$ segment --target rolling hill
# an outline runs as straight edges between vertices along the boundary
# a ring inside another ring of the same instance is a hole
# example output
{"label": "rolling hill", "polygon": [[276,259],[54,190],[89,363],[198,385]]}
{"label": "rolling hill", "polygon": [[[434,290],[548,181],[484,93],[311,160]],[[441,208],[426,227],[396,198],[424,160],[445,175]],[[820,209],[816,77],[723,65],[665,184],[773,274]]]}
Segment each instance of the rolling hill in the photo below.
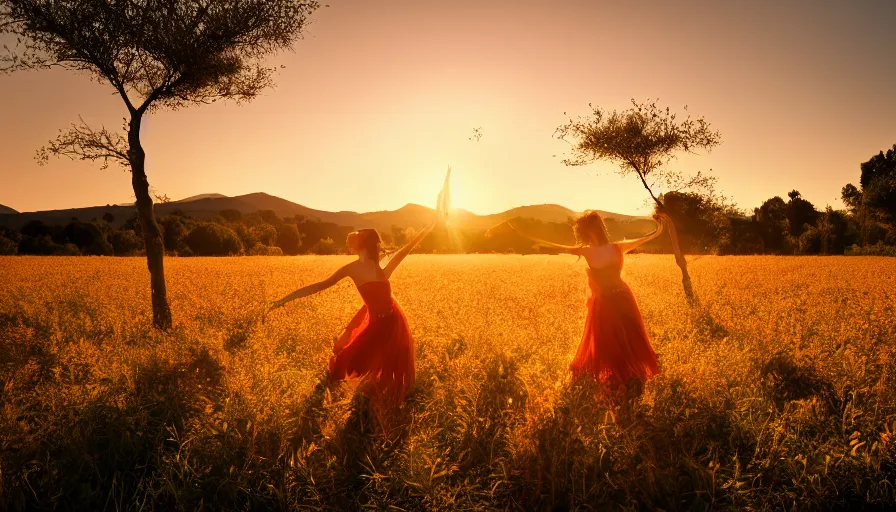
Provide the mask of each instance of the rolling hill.
{"label": "rolling hill", "polygon": [[[349,211],[330,212],[311,208],[271,195],[261,192],[232,197],[216,194],[202,194],[177,201],[155,204],[156,214],[160,216],[179,211],[196,218],[207,218],[217,215],[220,211],[230,209],[246,214],[264,210],[271,210],[281,217],[293,217],[297,215],[354,228],[369,227],[388,232],[393,225],[401,227],[422,227],[433,219],[433,209],[420,205],[408,204],[398,209],[361,213]],[[66,224],[74,218],[84,221],[99,218],[108,213],[114,218],[111,224],[117,227],[136,214],[133,205],[111,205],[82,208],[19,213],[14,210],[4,211],[0,208],[0,226],[18,229],[31,220],[39,220],[47,224]],[[532,218],[546,222],[566,222],[569,217],[577,215],[575,211],[556,204],[546,204],[517,207],[500,213],[486,215],[478,215],[462,209],[454,209],[451,223],[461,229],[484,230],[509,219],[520,217]],[[622,221],[639,218],[608,212],[601,212],[605,217]]]}
{"label": "rolling hill", "polygon": [[9,207],[0,204],[0,214],[15,214],[19,213],[19,212]]}
{"label": "rolling hill", "polygon": [[201,199],[212,198],[225,198],[228,197],[222,194],[214,193],[207,194],[201,194],[193,196],[188,197],[177,201],[172,201],[175,203],[184,203]]}

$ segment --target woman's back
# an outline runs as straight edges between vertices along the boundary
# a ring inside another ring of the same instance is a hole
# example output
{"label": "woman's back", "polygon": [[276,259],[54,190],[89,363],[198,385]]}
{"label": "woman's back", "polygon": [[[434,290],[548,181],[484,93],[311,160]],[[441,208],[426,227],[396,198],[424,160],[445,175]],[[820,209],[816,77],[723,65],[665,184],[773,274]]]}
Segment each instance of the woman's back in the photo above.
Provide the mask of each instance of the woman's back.
{"label": "woman's back", "polygon": [[621,278],[621,272],[623,264],[623,256],[619,247],[613,244],[606,244],[599,246],[587,246],[582,248],[581,253],[586,259],[588,266],[589,283],[593,293],[600,291],[607,292],[623,288],[624,284]]}
{"label": "woman's back", "polygon": [[619,265],[621,255],[617,247],[611,243],[597,246],[584,246],[579,249],[579,254],[586,259],[589,267],[593,269],[600,269],[610,265],[619,266],[621,271],[621,265]]}
{"label": "woman's back", "polygon": [[357,288],[365,304],[368,308],[372,317],[377,317],[389,314],[392,310],[393,302],[391,286],[389,280],[379,280],[375,281],[368,281]]}

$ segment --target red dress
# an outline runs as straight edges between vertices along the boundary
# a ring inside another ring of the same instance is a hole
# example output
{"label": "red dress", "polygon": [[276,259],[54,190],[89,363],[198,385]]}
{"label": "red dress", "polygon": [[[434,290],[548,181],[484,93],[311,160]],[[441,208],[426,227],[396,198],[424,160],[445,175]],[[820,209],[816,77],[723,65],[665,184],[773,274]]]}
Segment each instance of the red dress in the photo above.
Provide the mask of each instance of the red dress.
{"label": "red dress", "polygon": [[367,282],[358,288],[365,304],[350,322],[334,347],[334,354],[330,362],[330,379],[340,380],[350,377],[364,377],[363,390],[374,398],[386,397],[400,403],[414,380],[414,344],[406,318],[392,295],[389,280]]}
{"label": "red dress", "polygon": [[590,373],[606,384],[621,384],[633,379],[644,380],[659,373],[657,358],[650,345],[643,321],[632,291],[622,279],[623,254],[620,248],[614,245],[617,255],[615,262],[600,268],[588,268],[590,294],[588,300],[588,311],[583,338],[570,369],[578,376],[585,372]]}

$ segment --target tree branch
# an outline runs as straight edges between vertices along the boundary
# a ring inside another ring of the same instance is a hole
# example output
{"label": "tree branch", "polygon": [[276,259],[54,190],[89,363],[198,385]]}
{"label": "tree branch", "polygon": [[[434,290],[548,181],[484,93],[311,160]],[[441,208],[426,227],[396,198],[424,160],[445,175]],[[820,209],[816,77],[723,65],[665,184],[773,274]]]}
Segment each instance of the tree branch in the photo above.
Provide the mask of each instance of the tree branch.
{"label": "tree branch", "polygon": [[130,163],[127,150],[128,146],[126,138],[117,132],[108,131],[105,127],[95,130],[91,128],[81,119],[79,124],[72,124],[70,128],[64,132],[60,130],[60,134],[37,152],[36,159],[40,165],[45,165],[51,157],[67,157],[73,160],[90,161],[102,160],[102,169],[109,167],[110,161],[115,162],[125,170],[130,171]]}

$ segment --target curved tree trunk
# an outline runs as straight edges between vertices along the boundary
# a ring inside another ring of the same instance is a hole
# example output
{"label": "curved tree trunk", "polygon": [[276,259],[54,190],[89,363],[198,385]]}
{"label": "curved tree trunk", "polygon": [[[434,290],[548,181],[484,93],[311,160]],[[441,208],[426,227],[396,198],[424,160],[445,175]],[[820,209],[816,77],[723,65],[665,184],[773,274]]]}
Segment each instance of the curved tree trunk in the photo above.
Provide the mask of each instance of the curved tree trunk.
{"label": "curved tree trunk", "polygon": [[690,276],[687,267],[687,263],[680,248],[674,223],[670,220],[668,227],[669,233],[676,262],[680,269],[682,274],[682,285],[689,304],[695,305],[698,300],[694,292]]}
{"label": "curved tree trunk", "polygon": [[145,172],[145,154],[140,141],[140,127],[142,119],[142,112],[136,112],[132,114],[128,129],[129,154],[132,176],[132,185],[135,193],[138,216],[143,232],[148,267],[151,277],[151,286],[153,317],[153,324],[157,329],[168,330],[172,324],[171,312],[168,304],[163,264],[164,252],[164,244],[161,230],[155,218],[152,199],[150,195],[148,182]]}

